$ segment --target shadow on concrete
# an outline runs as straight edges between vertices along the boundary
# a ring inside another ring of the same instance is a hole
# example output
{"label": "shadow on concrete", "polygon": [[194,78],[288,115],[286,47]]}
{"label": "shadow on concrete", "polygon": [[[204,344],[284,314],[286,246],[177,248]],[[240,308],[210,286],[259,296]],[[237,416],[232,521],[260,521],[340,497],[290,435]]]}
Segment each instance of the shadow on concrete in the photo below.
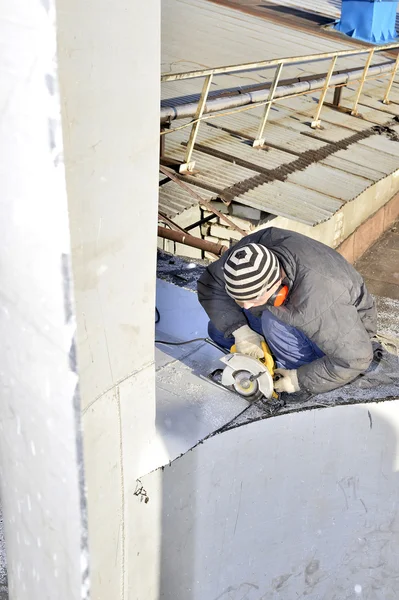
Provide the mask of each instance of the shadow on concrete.
{"label": "shadow on concrete", "polygon": [[330,23],[335,20],[330,17],[326,17],[320,14],[310,12],[302,10],[298,8],[287,6],[276,5],[266,4],[260,4],[259,6],[273,12],[277,14],[293,17],[294,19],[298,19],[305,20],[318,25],[325,25]]}

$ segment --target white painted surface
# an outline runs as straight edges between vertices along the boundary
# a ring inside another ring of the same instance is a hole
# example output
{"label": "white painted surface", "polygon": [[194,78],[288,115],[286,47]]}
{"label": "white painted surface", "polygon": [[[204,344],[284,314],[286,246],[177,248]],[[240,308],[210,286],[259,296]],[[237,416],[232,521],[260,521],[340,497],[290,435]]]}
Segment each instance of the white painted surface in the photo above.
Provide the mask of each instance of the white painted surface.
{"label": "white painted surface", "polygon": [[78,361],[84,417],[85,449],[88,489],[90,547],[93,588],[92,597],[96,600],[157,599],[157,581],[154,575],[157,532],[156,520],[148,527],[155,545],[148,549],[148,560],[143,568],[137,569],[136,558],[146,541],[137,536],[133,503],[137,477],[159,464],[155,427],[154,315],[159,142],[160,30],[160,2],[143,2],[96,0],[57,0],[59,9],[58,33],[67,185],[71,225],[73,269],[76,296]]}
{"label": "white painted surface", "polygon": [[142,514],[142,531],[160,507],[151,505],[152,495],[156,500],[162,493],[162,525],[163,539],[160,569],[161,597],[167,600],[263,600],[306,598],[313,600],[347,600],[358,597],[364,600],[395,600],[399,593],[397,566],[399,539],[399,449],[399,400],[374,404],[345,406],[290,414],[246,425],[209,439],[168,466],[143,478],[142,484],[151,501],[138,505]]}
{"label": "white painted surface", "polygon": [[79,482],[83,467],[79,444],[80,430],[79,396],[73,349],[74,321],[72,291],[69,270],[69,229],[63,165],[59,99],[55,64],[56,38],[54,1],[7,0],[0,5],[0,106],[0,180],[1,184],[0,323],[1,344],[0,351],[0,469],[1,495],[8,562],[10,600],[75,600],[88,597],[86,534],[81,502],[84,498],[83,481]]}

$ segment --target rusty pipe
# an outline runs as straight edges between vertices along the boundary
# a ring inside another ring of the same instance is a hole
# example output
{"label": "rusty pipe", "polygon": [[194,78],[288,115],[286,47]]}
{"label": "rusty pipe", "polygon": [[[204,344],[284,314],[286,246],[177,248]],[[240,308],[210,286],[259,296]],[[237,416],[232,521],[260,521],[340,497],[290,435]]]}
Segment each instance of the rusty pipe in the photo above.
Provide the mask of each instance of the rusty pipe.
{"label": "rusty pipe", "polygon": [[164,239],[168,239],[180,243],[206,251],[211,253],[216,256],[220,256],[228,249],[227,246],[207,241],[197,237],[174,230],[168,229],[158,225],[158,236]]}

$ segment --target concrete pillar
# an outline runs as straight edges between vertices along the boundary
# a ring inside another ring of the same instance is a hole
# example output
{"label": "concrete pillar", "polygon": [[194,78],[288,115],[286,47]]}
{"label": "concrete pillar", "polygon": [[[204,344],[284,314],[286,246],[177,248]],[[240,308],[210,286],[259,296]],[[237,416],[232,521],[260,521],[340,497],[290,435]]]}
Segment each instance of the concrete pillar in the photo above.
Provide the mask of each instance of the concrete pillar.
{"label": "concrete pillar", "polygon": [[141,538],[137,535],[136,509],[142,498],[137,478],[158,464],[155,435],[154,320],[158,181],[160,76],[160,2],[92,0],[57,0],[60,72],[66,171],[73,251],[73,267],[77,316],[77,349],[83,411],[89,515],[89,529],[93,600],[157,599],[156,559],[158,534],[156,517],[150,526],[155,542],[149,547],[145,533]]}
{"label": "concrete pillar", "polygon": [[59,99],[56,72],[56,30],[53,0],[4,0],[0,7],[0,115],[0,273],[0,476],[8,565],[10,599],[27,600],[75,600],[88,597],[87,540],[84,514],[83,465],[80,438],[80,411],[73,339],[75,328],[72,288],[69,266],[70,242],[62,151]]}

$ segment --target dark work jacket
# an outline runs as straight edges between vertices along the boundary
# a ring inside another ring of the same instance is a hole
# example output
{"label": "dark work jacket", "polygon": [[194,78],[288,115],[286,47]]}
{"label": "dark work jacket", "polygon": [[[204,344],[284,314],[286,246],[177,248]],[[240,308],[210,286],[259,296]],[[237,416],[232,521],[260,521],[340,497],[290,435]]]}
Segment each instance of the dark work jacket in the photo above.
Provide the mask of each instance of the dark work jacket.
{"label": "dark work jacket", "polygon": [[[376,310],[373,298],[367,290],[361,275],[336,251],[325,245],[301,234],[281,229],[270,227],[246,236],[235,245],[234,249],[252,242],[264,245],[276,254],[292,285],[287,302],[280,307],[265,305],[250,310],[259,317],[264,310],[269,310],[282,321],[299,329],[323,351],[325,356],[299,368],[297,373],[300,387],[314,393],[326,392],[350,382],[367,369],[373,357],[371,339],[376,333]],[[226,292],[223,273],[223,265],[229,253],[227,252],[220,259],[209,265],[198,281],[198,298],[213,324],[227,337],[247,322],[243,311]]]}

